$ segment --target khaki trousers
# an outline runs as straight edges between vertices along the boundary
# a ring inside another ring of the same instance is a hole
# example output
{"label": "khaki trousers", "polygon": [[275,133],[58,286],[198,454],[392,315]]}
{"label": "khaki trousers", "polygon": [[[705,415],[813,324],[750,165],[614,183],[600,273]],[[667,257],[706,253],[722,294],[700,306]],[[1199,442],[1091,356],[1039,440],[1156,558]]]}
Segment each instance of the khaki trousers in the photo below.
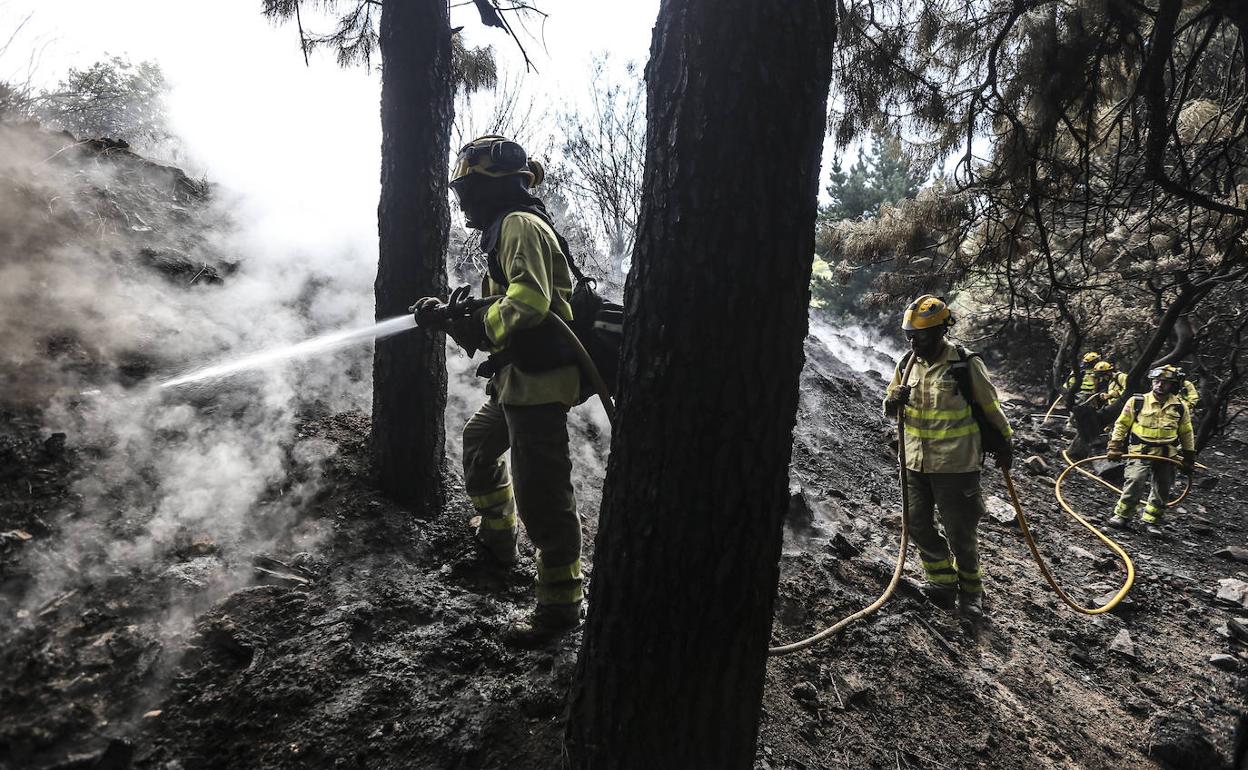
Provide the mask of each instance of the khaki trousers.
{"label": "khaki trousers", "polygon": [[[503,405],[492,396],[466,424],[463,435],[463,471],[468,494],[483,520],[478,536],[493,550],[509,547],[514,549],[517,514],[538,551],[536,592],[538,604],[559,605],[578,603],[583,599],[583,578],[581,570],[581,528],[572,484],[567,421],[568,407],[560,403],[529,406]],[[511,473],[503,455],[511,449]]]}
{"label": "khaki trousers", "polygon": [[[956,473],[924,473],[906,470],[906,480],[909,502],[906,514],[910,535],[918,547],[927,580],[932,583],[959,587],[964,593],[980,593],[983,589],[977,541],[977,525],[986,513],[980,485],[980,472]],[[943,533],[936,527],[935,515],[938,510]]]}

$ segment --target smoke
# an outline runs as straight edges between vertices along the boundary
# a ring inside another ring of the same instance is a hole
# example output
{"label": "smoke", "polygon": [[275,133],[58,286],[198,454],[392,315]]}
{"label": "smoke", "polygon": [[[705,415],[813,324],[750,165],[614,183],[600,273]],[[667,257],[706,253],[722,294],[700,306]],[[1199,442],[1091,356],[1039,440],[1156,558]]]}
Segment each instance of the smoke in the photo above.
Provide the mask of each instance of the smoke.
{"label": "smoke", "polygon": [[214,576],[213,591],[225,591],[240,583],[253,553],[291,554],[314,547],[322,532],[300,514],[321,484],[322,468],[335,451],[331,442],[297,435],[303,413],[368,408],[371,347],[362,344],[312,361],[291,361],[229,378],[164,390],[153,387],[163,377],[232,356],[296,342],[334,328],[371,323],[373,246],[350,232],[327,233],[315,226],[295,227],[300,213],[248,195],[209,186],[114,147],[73,145],[69,136],[28,127],[0,126],[0,272],[0,328],[6,401],[39,410],[47,432],[64,432],[89,471],[73,481],[70,508],[53,534],[24,549],[27,570],[35,579],[22,604],[35,608],[67,589],[121,575],[162,570],[189,560],[191,543],[198,543],[199,573]]}
{"label": "smoke", "polygon": [[877,332],[861,324],[845,322],[834,325],[813,313],[810,320],[810,333],[822,343],[839,359],[851,368],[862,372],[875,371],[887,379],[904,353],[899,346],[881,337]]}

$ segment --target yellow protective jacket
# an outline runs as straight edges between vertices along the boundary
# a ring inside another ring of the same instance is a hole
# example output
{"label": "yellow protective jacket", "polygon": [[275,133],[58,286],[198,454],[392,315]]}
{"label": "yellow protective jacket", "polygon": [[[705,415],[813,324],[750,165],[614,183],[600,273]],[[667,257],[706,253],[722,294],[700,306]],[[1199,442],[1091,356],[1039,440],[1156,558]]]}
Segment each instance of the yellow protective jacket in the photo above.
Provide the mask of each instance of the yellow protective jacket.
{"label": "yellow protective jacket", "polygon": [[1180,448],[1185,451],[1194,451],[1194,440],[1190,412],[1182,398],[1175,394],[1169,394],[1162,401],[1151,391],[1141,396],[1136,396],[1128,400],[1114,425],[1110,445],[1122,446],[1130,435],[1130,452],[1157,456],[1174,457]]}
{"label": "yellow protective jacket", "polygon": [[[974,398],[982,408],[988,421],[1008,438],[1013,433],[1000,406],[996,390],[980,357],[968,355],[967,361],[962,361],[956,348],[947,342],[942,352],[930,363],[915,358],[907,385],[912,389],[905,411],[904,430],[907,469],[924,473],[962,473],[980,470],[983,459],[981,434],[970,405],[959,392],[951,366],[967,366]],[[889,396],[902,382],[901,364],[896,367],[887,390]],[[894,417],[886,405],[885,416]]]}
{"label": "yellow protective jacket", "polygon": [[[506,286],[495,281],[487,274],[483,279],[482,296],[505,295],[484,310],[482,319],[491,352],[505,351],[515,332],[536,326],[544,320],[548,312],[555,312],[566,321],[572,321],[570,301],[572,286],[570,272],[554,232],[540,216],[526,212],[512,212],[502,220],[495,254],[499,265],[508,282]],[[580,372],[575,364],[535,373],[520,371],[512,364],[504,364],[489,384],[501,404],[534,405],[551,403],[576,404],[580,393]]]}
{"label": "yellow protective jacket", "polygon": [[1106,401],[1110,403],[1114,402],[1126,392],[1127,380],[1127,374],[1123,372],[1114,371],[1106,392]]}
{"label": "yellow protective jacket", "polygon": [[1194,412],[1199,402],[1200,398],[1199,393],[1195,385],[1189,380],[1184,380],[1182,384],[1181,392],[1179,393],[1180,397],[1186,404],[1190,412]]}

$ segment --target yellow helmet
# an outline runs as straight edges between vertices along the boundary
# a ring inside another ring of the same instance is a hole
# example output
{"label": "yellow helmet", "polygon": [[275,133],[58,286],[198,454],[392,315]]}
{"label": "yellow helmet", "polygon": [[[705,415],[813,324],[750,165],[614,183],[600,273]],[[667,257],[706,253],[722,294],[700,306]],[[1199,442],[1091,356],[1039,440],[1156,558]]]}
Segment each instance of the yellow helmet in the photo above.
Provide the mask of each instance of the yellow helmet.
{"label": "yellow helmet", "polygon": [[1098,361],[1092,369],[1096,372],[1106,372],[1104,373],[1112,372],[1114,368],[1110,362],[1106,361]]}
{"label": "yellow helmet", "polygon": [[1148,372],[1149,379],[1160,379],[1178,383],[1182,381],[1184,374],[1182,370],[1173,365],[1165,365],[1155,368]]}
{"label": "yellow helmet", "polygon": [[906,331],[913,331],[943,326],[952,326],[953,318],[946,302],[942,299],[933,295],[923,295],[911,303],[907,308],[904,314],[902,328]]}
{"label": "yellow helmet", "polygon": [[1093,365],[1101,359],[1099,352],[1091,351],[1083,355],[1082,361],[1085,366]]}
{"label": "yellow helmet", "polygon": [[487,135],[475,139],[461,149],[455,160],[450,181],[452,187],[475,174],[496,178],[516,175],[526,177],[526,187],[532,188],[537,186],[544,180],[544,170],[541,164],[528,158],[526,152],[519,144],[500,135]]}

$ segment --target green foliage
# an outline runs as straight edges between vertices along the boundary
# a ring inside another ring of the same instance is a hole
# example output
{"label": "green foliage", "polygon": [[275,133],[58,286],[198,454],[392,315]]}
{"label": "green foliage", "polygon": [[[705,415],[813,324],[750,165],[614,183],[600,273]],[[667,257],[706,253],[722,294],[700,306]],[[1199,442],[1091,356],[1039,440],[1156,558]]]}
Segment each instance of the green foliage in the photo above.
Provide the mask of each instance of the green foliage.
{"label": "green foliage", "polygon": [[838,223],[876,216],[884,206],[916,197],[926,177],[896,138],[876,135],[868,148],[859,148],[857,161],[846,171],[837,157],[834,161],[826,190],[832,202],[821,209],[816,239],[817,258],[811,285],[812,303],[815,307],[861,315],[865,307],[862,298],[878,275],[887,269],[887,264],[853,267],[840,255],[833,255],[834,231]]}
{"label": "green foliage", "polygon": [[860,147],[857,161],[845,172],[839,157],[834,160],[827,190],[832,202],[821,211],[821,218],[830,222],[876,215],[881,204],[914,197],[926,177],[916,170],[914,161],[903,149],[901,143],[895,138],[875,136],[869,150]]}
{"label": "green foliage", "polygon": [[53,91],[46,91],[36,98],[34,110],[37,117],[83,138],[105,137],[124,140],[132,144],[153,144],[170,138],[166,117],[165,99],[169,86],[158,64],[150,61],[135,64],[121,57],[114,56],[83,69],[71,68]]}

